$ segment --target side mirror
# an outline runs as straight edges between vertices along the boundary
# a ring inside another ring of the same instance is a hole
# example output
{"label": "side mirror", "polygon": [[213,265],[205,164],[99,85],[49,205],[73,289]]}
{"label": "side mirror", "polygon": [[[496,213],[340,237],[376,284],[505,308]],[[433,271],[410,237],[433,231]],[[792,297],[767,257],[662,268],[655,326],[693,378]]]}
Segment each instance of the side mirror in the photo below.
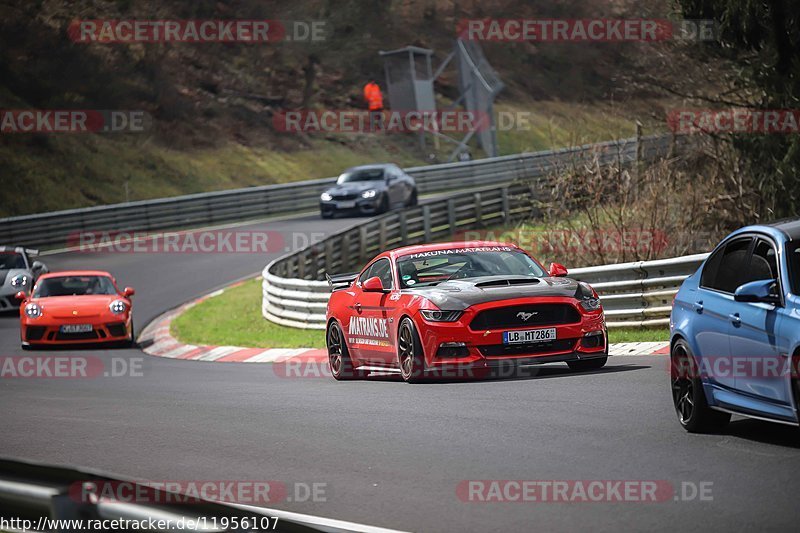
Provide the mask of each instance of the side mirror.
{"label": "side mirror", "polygon": [[38,274],[41,274],[48,273],[48,269],[45,264],[39,261],[34,261],[31,266],[32,271]]}
{"label": "side mirror", "polygon": [[14,294],[15,299],[21,302],[26,301],[27,297],[26,293],[24,291],[20,291]]}
{"label": "side mirror", "polygon": [[564,265],[556,263],[551,263],[549,269],[549,276],[554,277],[562,277],[567,276],[568,272],[567,268]]}
{"label": "side mirror", "polygon": [[130,297],[134,295],[135,294],[135,290],[133,288],[129,287],[125,287],[122,294],[126,297]]}
{"label": "side mirror", "polygon": [[735,301],[740,302],[766,303],[771,304],[779,304],[781,300],[779,295],[775,294],[774,290],[776,281],[769,278],[769,280],[760,280],[746,283],[740,286],[735,290],[734,297]]}
{"label": "side mirror", "polygon": [[386,292],[379,277],[373,277],[368,279],[363,283],[362,288],[364,292]]}

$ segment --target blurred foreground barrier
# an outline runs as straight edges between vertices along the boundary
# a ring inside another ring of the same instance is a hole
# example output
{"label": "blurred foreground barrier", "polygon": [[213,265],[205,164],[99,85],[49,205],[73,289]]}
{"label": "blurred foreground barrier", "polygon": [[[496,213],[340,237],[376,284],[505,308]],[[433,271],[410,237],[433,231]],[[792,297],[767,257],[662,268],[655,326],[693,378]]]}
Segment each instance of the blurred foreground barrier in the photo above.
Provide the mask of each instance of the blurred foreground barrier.
{"label": "blurred foreground barrier", "polygon": [[[394,533],[385,529],[263,507],[259,505],[225,503],[206,499],[206,492],[256,499],[279,491],[284,484],[277,482],[230,481],[164,482],[152,483],[114,478],[96,472],[0,458],[0,524],[5,524],[3,531],[33,530],[38,531],[118,530],[183,531],[267,531],[343,533],[347,532]],[[243,490],[247,485],[259,486],[255,492]],[[261,489],[261,485],[269,485],[268,493]],[[181,490],[175,490],[171,485],[181,485]]]}

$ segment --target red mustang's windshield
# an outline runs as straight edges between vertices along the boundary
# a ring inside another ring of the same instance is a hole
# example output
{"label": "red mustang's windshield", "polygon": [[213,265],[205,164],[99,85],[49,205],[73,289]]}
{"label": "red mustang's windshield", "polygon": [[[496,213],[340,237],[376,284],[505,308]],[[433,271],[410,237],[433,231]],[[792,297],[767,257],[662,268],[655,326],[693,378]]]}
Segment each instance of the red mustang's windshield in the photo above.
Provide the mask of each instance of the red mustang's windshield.
{"label": "red mustang's windshield", "polygon": [[526,254],[511,247],[498,247],[491,249],[472,248],[439,250],[402,256],[397,261],[401,287],[408,288],[431,286],[448,280],[490,276],[521,276],[540,277],[546,275],[545,271],[532,259]]}

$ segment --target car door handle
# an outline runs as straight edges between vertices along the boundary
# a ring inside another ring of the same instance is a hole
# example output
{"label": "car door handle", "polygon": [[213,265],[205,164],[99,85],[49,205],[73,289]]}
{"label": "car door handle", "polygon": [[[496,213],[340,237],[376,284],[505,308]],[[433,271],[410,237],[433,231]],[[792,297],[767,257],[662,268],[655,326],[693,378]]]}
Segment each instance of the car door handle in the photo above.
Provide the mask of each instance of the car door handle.
{"label": "car door handle", "polygon": [[362,306],[360,303],[356,303],[354,307],[357,312],[360,313],[362,312]]}
{"label": "car door handle", "polygon": [[736,314],[729,314],[728,316],[731,321],[735,327],[737,327],[741,325],[741,319],[739,313],[734,313]]}
{"label": "car door handle", "polygon": [[703,302],[701,301],[697,301],[693,303],[693,308],[698,314],[703,312],[704,307],[703,306]]}

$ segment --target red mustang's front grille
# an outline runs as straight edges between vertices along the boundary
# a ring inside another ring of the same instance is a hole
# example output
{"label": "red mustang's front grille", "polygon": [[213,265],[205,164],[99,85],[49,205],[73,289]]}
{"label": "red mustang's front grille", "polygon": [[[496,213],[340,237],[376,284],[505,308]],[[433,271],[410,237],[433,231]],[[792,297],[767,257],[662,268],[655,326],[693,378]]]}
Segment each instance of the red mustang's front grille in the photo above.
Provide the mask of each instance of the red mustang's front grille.
{"label": "red mustang's front grille", "polygon": [[581,319],[579,312],[572,306],[568,304],[530,304],[507,307],[488,309],[478,313],[469,325],[472,330],[484,330],[506,328],[518,328],[528,326],[540,326],[578,323]]}
{"label": "red mustang's front grille", "polygon": [[515,344],[511,345],[501,344],[479,346],[478,349],[484,357],[497,357],[521,355],[535,355],[545,353],[554,353],[574,350],[577,339],[565,339],[548,342],[527,344]]}

